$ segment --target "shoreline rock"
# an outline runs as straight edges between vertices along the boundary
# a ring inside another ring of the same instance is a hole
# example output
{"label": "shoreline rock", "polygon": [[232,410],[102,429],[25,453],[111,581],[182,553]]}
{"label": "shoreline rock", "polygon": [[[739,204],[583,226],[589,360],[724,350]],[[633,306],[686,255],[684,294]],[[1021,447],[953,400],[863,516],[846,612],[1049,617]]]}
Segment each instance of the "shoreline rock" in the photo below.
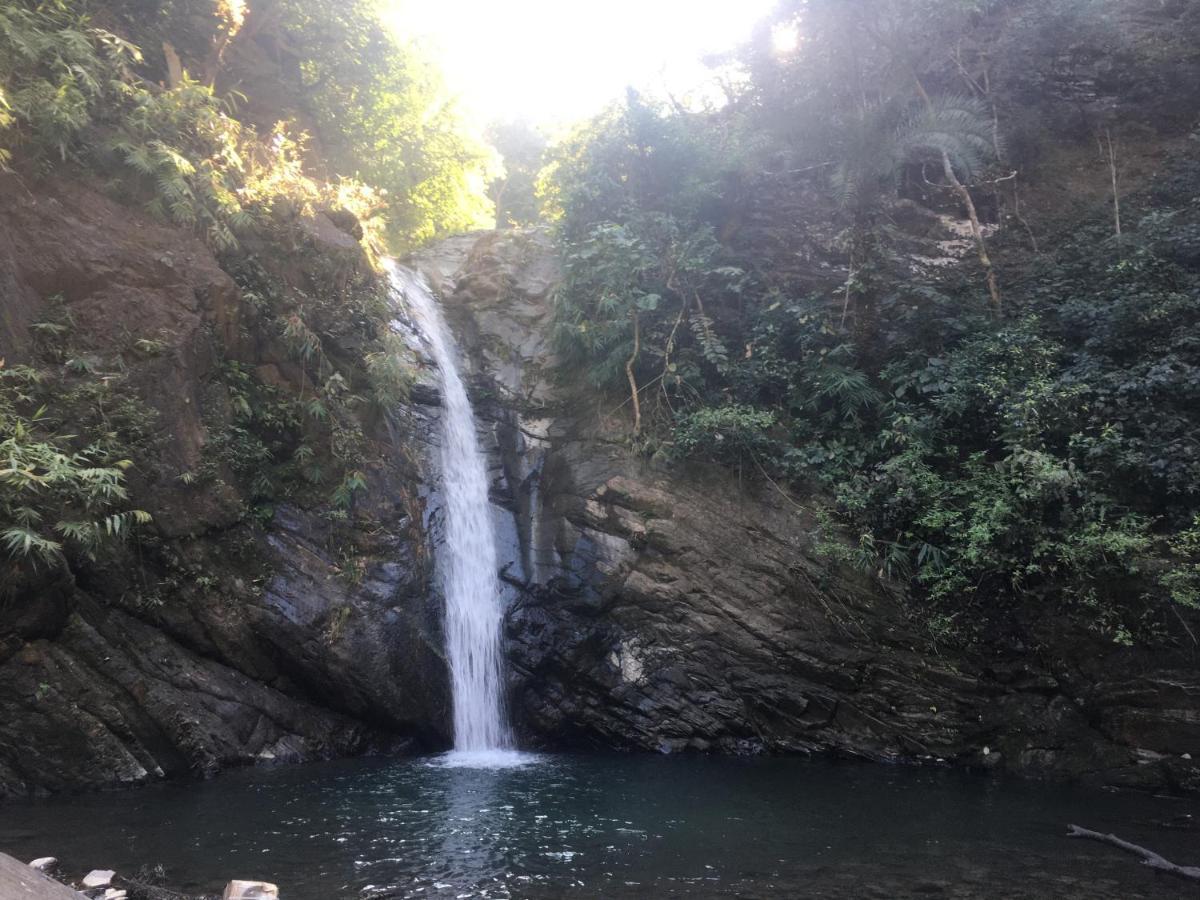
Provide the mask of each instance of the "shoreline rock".
{"label": "shoreline rock", "polygon": [[[0,900],[219,900],[210,895],[193,895],[121,876],[113,869],[92,869],[74,885],[47,874],[57,869],[59,862],[56,857],[39,857],[26,864],[0,851]],[[220,900],[282,900],[278,885],[263,881],[235,879],[229,881],[222,894]]]}

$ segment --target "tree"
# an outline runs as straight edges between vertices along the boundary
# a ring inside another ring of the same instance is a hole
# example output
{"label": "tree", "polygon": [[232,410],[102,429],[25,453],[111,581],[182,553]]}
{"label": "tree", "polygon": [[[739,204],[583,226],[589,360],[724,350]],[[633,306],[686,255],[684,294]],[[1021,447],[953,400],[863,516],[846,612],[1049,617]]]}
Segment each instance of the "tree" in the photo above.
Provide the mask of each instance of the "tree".
{"label": "tree", "polygon": [[410,246],[438,235],[475,228],[487,221],[489,211],[484,189],[489,172],[489,156],[482,142],[469,134],[437,70],[413,48],[404,46],[380,21],[375,5],[367,0],[278,0],[277,24],[269,31],[261,31],[255,40],[268,41],[274,32],[277,52],[296,73],[295,89],[300,107],[307,113],[330,165],[338,174],[349,175],[387,192],[389,231],[399,246]]}
{"label": "tree", "polygon": [[268,133],[282,120],[291,120],[292,131],[310,134],[313,148],[306,158],[313,173],[330,180],[342,175],[369,184],[385,195],[389,234],[399,249],[438,235],[477,227],[487,221],[490,206],[484,190],[490,171],[490,157],[482,141],[468,130],[437,69],[414,47],[405,44],[383,23],[374,0],[166,0],[117,0],[107,13],[147,48],[146,76],[175,88],[186,74],[195,82],[214,89],[217,98],[236,97],[236,114]]}
{"label": "tree", "polygon": [[547,141],[544,135],[527,121],[520,119],[494,123],[487,131],[486,137],[503,159],[504,174],[492,180],[487,191],[495,206],[497,227],[504,228],[535,224],[540,217],[540,206],[537,194],[538,177],[544,164]]}

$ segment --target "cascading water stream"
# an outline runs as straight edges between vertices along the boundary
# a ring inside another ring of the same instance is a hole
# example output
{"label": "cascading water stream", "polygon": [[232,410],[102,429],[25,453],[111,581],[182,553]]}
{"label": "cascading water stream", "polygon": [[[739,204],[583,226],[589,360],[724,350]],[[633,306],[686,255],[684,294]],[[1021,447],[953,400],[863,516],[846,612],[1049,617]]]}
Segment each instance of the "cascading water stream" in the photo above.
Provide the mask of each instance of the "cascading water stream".
{"label": "cascading water stream", "polygon": [[438,567],[445,599],[445,638],[452,686],[455,751],[447,761],[451,764],[504,765],[515,761],[512,736],[506,722],[503,697],[502,624],[501,590],[497,574],[496,539],[489,506],[486,462],[478,444],[474,415],[460,374],[454,342],[438,303],[420,276],[393,264],[389,271],[394,290],[401,295],[423,331],[440,374],[442,388],[441,463],[446,539],[439,550]]}

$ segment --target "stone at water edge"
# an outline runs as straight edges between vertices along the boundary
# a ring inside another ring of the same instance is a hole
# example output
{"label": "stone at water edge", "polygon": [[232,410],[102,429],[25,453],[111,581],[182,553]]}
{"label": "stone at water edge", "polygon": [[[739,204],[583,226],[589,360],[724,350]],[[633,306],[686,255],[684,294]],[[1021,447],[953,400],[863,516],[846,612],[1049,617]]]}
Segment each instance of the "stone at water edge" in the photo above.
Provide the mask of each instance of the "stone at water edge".
{"label": "stone at water edge", "polygon": [[109,887],[116,874],[114,870],[93,870],[84,877],[81,883],[83,887],[89,889]]}
{"label": "stone at water edge", "polygon": [[41,872],[10,856],[0,852],[0,899],[5,900],[86,900],[83,895],[52,879]]}
{"label": "stone at water edge", "polygon": [[250,881],[234,880],[228,884],[222,896],[222,900],[279,900],[279,894],[278,887],[274,884],[258,881]]}
{"label": "stone at water edge", "polygon": [[54,870],[58,864],[58,859],[50,856],[34,859],[28,863],[29,867],[44,873],[48,873]]}
{"label": "stone at water edge", "polygon": [[102,900],[127,900],[128,896],[127,891],[113,888],[108,888],[102,898]]}

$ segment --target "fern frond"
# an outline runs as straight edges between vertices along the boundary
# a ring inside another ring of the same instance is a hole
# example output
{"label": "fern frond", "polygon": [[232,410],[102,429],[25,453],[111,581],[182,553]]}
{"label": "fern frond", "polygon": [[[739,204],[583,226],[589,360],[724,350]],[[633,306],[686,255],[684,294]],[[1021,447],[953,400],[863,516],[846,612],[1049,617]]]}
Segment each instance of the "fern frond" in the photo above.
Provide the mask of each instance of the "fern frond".
{"label": "fern frond", "polygon": [[996,151],[991,118],[981,102],[971,96],[947,95],[931,98],[931,109],[923,106],[910,112],[897,129],[893,139],[893,154],[898,164],[924,154],[940,157],[944,153],[964,179],[969,181],[988,163],[994,161]]}

